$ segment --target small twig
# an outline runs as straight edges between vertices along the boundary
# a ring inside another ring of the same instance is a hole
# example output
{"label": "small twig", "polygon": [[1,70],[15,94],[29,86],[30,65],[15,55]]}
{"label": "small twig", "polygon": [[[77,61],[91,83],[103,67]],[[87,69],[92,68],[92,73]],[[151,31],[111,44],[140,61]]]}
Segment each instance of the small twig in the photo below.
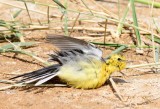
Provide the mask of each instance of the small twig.
{"label": "small twig", "polygon": [[[104,32],[105,31],[104,28],[100,27],[101,28],[91,27],[83,27],[77,26],[73,28],[75,30],[85,30],[99,32]],[[64,27],[56,27],[52,28],[52,27],[49,29],[53,30],[51,29],[55,30],[59,30],[63,28]],[[73,27],[68,27],[69,30],[71,30],[72,28]],[[110,29],[105,30],[108,32],[109,30]]]}
{"label": "small twig", "polygon": [[29,11],[28,7],[25,1],[24,4],[26,8],[30,21],[32,24],[32,21]]}
{"label": "small twig", "polygon": [[15,49],[20,49],[20,47],[16,45],[9,40],[5,37],[4,37],[6,41],[8,41],[14,48]]}
{"label": "small twig", "polygon": [[85,6],[90,12],[93,16],[94,15],[92,11],[83,0],[81,0],[82,2]]}
{"label": "small twig", "polygon": [[[30,28],[19,28],[19,30],[27,31],[38,30],[49,30],[47,29],[54,30],[60,30],[64,28],[60,27],[50,27],[50,28],[47,26],[43,26],[31,25]],[[69,30],[72,30],[72,31],[75,30],[84,30],[91,31],[100,32],[104,32],[104,28],[102,27],[83,27],[77,26],[73,28],[73,30],[72,29],[72,27],[68,27]],[[122,35],[125,34],[134,34],[134,32],[129,30],[122,30]],[[140,34],[143,35],[149,35],[150,33],[149,32],[141,31],[140,30]],[[3,28],[1,30],[0,28],[0,32],[2,32],[6,31],[6,32],[10,30]],[[111,29],[107,29],[107,31],[105,32],[110,33]],[[88,21],[86,22],[91,22],[89,21]]]}
{"label": "small twig", "polygon": [[[38,30],[48,30],[50,28],[47,26],[30,26],[30,28],[20,28],[19,30],[27,31]],[[0,29],[0,32],[3,32],[3,34],[5,30],[7,34],[7,30],[9,34],[10,32],[10,30],[6,29]]]}
{"label": "small twig", "polygon": [[110,81],[113,88],[116,92],[121,101],[125,101],[124,100],[121,95],[120,92],[112,78],[109,78],[109,82]]}
{"label": "small twig", "polygon": [[73,29],[80,15],[80,13],[79,13],[74,22],[70,33],[69,35],[70,37],[73,31]]}
{"label": "small twig", "polygon": [[51,64],[38,57],[28,52],[24,51],[20,50],[22,51],[17,51],[20,53],[25,54],[32,57],[33,58],[41,62],[46,65],[50,65]]}
{"label": "small twig", "polygon": [[15,81],[9,80],[2,80],[1,78],[0,83],[13,84],[14,82]]}
{"label": "small twig", "polygon": [[158,63],[153,63],[143,64],[135,65],[127,66],[127,68],[134,68],[147,66],[155,66],[160,65],[160,62],[156,62]]}
{"label": "small twig", "polygon": [[22,50],[5,50],[4,48],[4,52],[11,52],[24,54],[30,56],[35,59],[39,61],[48,66],[49,65],[51,64],[47,62],[33,54],[30,53]]}
{"label": "small twig", "polygon": [[48,25],[50,22],[49,16],[50,14],[50,7],[48,5],[47,11],[47,15]]}
{"label": "small twig", "polygon": [[113,17],[113,18],[117,19],[119,17],[117,15],[106,9],[108,8],[104,7],[96,2],[95,0],[91,0],[96,6],[101,8],[104,12],[108,14],[107,16]]}
{"label": "small twig", "polygon": [[[104,45],[106,43],[107,30],[107,24],[108,20],[106,18],[105,26],[104,39]],[[105,47],[106,46],[104,46],[104,47]]]}
{"label": "small twig", "polygon": [[0,90],[1,91],[13,88],[14,87],[20,87],[25,86],[21,83],[17,83],[19,84],[15,84],[7,86],[1,87]]}

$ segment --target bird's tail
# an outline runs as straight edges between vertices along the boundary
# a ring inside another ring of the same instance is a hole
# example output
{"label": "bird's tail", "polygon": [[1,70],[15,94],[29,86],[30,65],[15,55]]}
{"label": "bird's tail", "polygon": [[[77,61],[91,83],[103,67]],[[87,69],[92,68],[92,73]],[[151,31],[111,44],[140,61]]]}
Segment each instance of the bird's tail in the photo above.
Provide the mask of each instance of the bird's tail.
{"label": "bird's tail", "polygon": [[60,65],[58,64],[54,65],[52,65],[38,70],[28,73],[16,76],[17,77],[9,78],[12,80],[16,80],[18,84],[19,83],[25,83],[23,84],[35,83],[35,86],[42,85],[40,84],[44,83],[53,78],[56,76],[57,76],[59,69]]}

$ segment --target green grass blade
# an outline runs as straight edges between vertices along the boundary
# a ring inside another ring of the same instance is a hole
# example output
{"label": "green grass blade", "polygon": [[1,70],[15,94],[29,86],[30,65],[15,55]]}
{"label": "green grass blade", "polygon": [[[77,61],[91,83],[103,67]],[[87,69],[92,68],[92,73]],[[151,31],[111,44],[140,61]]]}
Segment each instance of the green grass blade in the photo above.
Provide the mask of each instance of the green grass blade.
{"label": "green grass blade", "polygon": [[62,8],[66,9],[66,7],[62,5],[61,1],[60,3],[59,0],[53,0],[54,2]]}
{"label": "green grass blade", "polygon": [[[155,42],[160,44],[160,38],[159,38],[155,36],[154,37],[154,42]],[[146,37],[150,39],[151,40],[152,40],[152,36],[150,35],[146,35]]]}
{"label": "green grass blade", "polygon": [[91,13],[93,15],[94,15],[92,11],[91,10],[83,0],[81,0],[82,2],[85,6]]}
{"label": "green grass blade", "polygon": [[[119,47],[124,45],[122,44],[110,43],[104,43],[106,44],[99,42],[90,42],[96,45],[99,45],[112,47]],[[125,46],[127,46],[126,44]]]}
{"label": "green grass blade", "polygon": [[[132,9],[132,13],[133,17],[134,25],[138,27],[137,17],[134,3],[134,0],[130,0],[131,2]],[[139,29],[136,29],[135,27],[135,31],[138,43],[138,46],[141,46],[141,39]]]}
{"label": "green grass blade", "polygon": [[136,2],[148,5],[152,5],[152,2],[153,4],[153,7],[158,8],[160,8],[160,2],[155,2],[154,0],[154,4],[153,1],[151,0],[135,0],[135,2]]}
{"label": "green grass blade", "polygon": [[123,26],[123,24],[127,15],[130,8],[131,2],[130,0],[127,7],[128,8],[126,8],[123,16],[120,20],[119,24],[118,25],[117,32],[116,33],[118,37],[121,33]]}
{"label": "green grass blade", "polygon": [[13,14],[13,18],[19,17],[18,16],[22,11],[22,9],[19,10]]}
{"label": "green grass blade", "polygon": [[158,62],[159,62],[159,55],[160,57],[159,52],[160,54],[159,48],[160,50],[159,46],[155,48],[155,61]]}
{"label": "green grass blade", "polygon": [[[30,47],[35,45],[36,44],[38,43],[34,42],[13,42],[15,43],[7,44],[5,45],[0,47],[0,51],[6,49],[14,49],[15,47],[16,46],[21,47]],[[14,46],[14,45],[15,45],[15,46]]]}
{"label": "green grass blade", "polygon": [[158,33],[160,33],[160,28],[157,24],[154,18],[153,17],[153,22],[155,26]]}
{"label": "green grass blade", "polygon": [[109,55],[104,59],[107,60],[111,55],[119,53],[123,50],[129,47],[124,45],[122,46],[121,46],[115,50]]}

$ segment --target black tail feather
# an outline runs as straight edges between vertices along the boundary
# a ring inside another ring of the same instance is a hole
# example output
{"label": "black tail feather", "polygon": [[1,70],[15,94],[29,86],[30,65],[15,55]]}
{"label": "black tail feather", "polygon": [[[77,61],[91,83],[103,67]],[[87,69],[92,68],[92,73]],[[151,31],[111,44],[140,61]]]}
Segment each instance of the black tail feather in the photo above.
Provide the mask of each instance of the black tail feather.
{"label": "black tail feather", "polygon": [[12,80],[16,80],[18,84],[19,83],[23,83],[21,82],[26,83],[30,83],[34,82],[47,78],[51,76],[54,76],[55,74],[55,77],[59,69],[60,65],[58,64],[55,65],[52,65],[38,70],[28,73],[16,76],[12,78],[9,79]]}

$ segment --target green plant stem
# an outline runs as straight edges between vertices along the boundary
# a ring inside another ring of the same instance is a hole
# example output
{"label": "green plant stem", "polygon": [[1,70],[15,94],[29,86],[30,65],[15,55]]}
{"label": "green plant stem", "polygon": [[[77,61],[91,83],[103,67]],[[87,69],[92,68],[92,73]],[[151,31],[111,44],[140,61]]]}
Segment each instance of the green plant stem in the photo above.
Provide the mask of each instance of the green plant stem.
{"label": "green plant stem", "polygon": [[[134,2],[134,0],[130,0],[131,2],[132,8],[132,12],[134,24],[137,28],[138,26],[138,24],[136,12]],[[141,37],[140,36],[139,29],[135,28],[136,37],[137,37],[138,46],[141,46]]]}
{"label": "green plant stem", "polygon": [[104,59],[107,60],[111,55],[116,54],[129,47],[127,46],[123,45],[121,46],[115,50],[109,55]]}
{"label": "green plant stem", "polygon": [[[121,33],[124,22],[130,8],[131,1],[129,1],[127,8],[126,8],[123,16],[120,20],[119,25],[118,23],[117,33],[115,33],[119,36]],[[121,22],[122,22],[122,23],[121,24]]]}
{"label": "green plant stem", "polygon": [[[136,2],[148,5],[152,5],[152,2],[154,1],[150,0],[135,0],[135,2]],[[153,7],[158,8],[160,8],[160,3],[158,2],[154,2],[153,5]]]}

